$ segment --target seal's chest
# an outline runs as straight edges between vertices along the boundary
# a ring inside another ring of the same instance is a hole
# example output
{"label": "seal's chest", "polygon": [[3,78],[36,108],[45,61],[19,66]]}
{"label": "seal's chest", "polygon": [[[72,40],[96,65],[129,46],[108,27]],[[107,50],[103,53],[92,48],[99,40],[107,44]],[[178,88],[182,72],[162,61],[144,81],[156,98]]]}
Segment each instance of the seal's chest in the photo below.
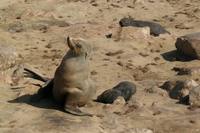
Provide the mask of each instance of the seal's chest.
{"label": "seal's chest", "polygon": [[79,72],[86,71],[90,68],[89,67],[88,61],[81,59],[69,59],[71,60],[67,60],[61,64],[61,67],[63,67],[64,72],[71,73]]}

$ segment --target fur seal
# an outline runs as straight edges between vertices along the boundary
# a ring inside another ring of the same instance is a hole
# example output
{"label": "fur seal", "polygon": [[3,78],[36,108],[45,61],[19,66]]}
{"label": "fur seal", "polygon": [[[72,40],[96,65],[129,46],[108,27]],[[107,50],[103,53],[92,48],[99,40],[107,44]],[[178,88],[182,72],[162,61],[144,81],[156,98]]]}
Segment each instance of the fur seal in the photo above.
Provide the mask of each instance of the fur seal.
{"label": "fur seal", "polygon": [[170,34],[170,32],[169,32],[163,27],[159,24],[157,23],[148,21],[136,20],[130,17],[126,18],[122,18],[119,22],[119,25],[122,27],[132,26],[135,27],[149,27],[150,29],[150,34],[154,36],[160,36],[158,35],[163,34],[167,33]]}
{"label": "fur seal", "polygon": [[136,85],[133,83],[129,81],[123,81],[121,82],[111,89],[109,89],[105,91],[100,95],[97,97],[96,102],[106,103],[107,104],[111,104],[120,96],[122,96],[126,102],[132,97],[132,95],[136,93]]}
{"label": "fur seal", "polygon": [[79,107],[83,106],[89,102],[92,98],[95,93],[96,92],[94,83],[92,81],[89,76],[90,75],[89,66],[89,56],[91,52],[91,47],[87,41],[80,38],[71,38],[67,37],[66,42],[69,48],[69,50],[63,58],[54,75],[54,78],[50,80],[28,69],[25,69],[26,72],[28,72],[28,77],[30,77],[46,82],[48,81],[48,83],[38,91],[38,94],[45,95],[50,92],[55,100],[59,103],[62,103],[64,106],[64,110],[69,113],[74,115],[81,116],[92,116],[92,114],[86,113],[79,110]]}

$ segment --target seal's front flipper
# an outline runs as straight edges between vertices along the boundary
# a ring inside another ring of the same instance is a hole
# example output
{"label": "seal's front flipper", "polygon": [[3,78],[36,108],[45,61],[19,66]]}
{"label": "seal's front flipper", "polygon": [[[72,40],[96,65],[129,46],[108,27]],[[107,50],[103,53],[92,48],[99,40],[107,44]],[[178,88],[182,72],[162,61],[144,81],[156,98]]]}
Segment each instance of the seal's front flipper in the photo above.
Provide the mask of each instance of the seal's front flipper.
{"label": "seal's front flipper", "polygon": [[82,111],[77,108],[79,107],[75,107],[70,105],[65,105],[64,110],[68,113],[73,114],[71,115],[82,116],[88,116],[92,117],[93,115],[89,113],[82,112]]}

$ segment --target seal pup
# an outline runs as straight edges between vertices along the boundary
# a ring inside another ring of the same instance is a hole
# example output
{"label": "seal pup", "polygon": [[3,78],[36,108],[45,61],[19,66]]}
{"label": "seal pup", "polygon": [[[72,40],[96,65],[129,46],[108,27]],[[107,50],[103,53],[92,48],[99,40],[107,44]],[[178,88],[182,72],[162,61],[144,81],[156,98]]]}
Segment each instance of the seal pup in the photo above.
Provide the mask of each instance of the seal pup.
{"label": "seal pup", "polygon": [[27,71],[30,75],[27,76],[46,82],[48,80],[48,84],[39,90],[38,93],[43,95],[48,92],[51,92],[53,97],[58,103],[62,103],[64,106],[64,110],[69,113],[74,115],[83,116],[92,116],[92,114],[87,113],[83,112],[78,108],[82,106],[83,106],[89,102],[92,98],[96,91],[95,86],[93,82],[90,78],[89,63],[89,56],[91,52],[91,45],[83,39],[79,38],[73,38],[67,37],[66,42],[69,48],[68,52],[66,54],[63,58],[60,64],[56,70],[53,79],[49,80],[38,74],[33,72],[30,72],[32,71],[27,69],[24,71]]}
{"label": "seal pup", "polygon": [[167,33],[170,34],[170,32],[169,32],[163,27],[159,24],[154,22],[149,21],[137,20],[134,19],[130,17],[125,18],[127,17],[123,18],[119,21],[119,25],[122,27],[132,26],[135,27],[149,27],[150,29],[150,34],[154,36],[160,36],[158,35],[163,34]]}
{"label": "seal pup", "polygon": [[126,102],[132,97],[132,95],[136,93],[136,85],[133,83],[129,81],[122,81],[111,89],[109,89],[105,91],[97,97],[96,102],[99,102],[107,104],[112,104],[119,96],[123,97]]}

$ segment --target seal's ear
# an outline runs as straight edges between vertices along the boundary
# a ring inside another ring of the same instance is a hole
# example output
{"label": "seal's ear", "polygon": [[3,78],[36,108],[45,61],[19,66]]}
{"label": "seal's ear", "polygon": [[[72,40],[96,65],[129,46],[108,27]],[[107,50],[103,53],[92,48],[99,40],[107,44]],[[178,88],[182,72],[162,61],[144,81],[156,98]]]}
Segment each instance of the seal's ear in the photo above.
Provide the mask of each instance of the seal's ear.
{"label": "seal's ear", "polygon": [[68,46],[70,49],[74,49],[73,44],[73,43],[70,38],[69,35],[66,39],[66,42]]}

